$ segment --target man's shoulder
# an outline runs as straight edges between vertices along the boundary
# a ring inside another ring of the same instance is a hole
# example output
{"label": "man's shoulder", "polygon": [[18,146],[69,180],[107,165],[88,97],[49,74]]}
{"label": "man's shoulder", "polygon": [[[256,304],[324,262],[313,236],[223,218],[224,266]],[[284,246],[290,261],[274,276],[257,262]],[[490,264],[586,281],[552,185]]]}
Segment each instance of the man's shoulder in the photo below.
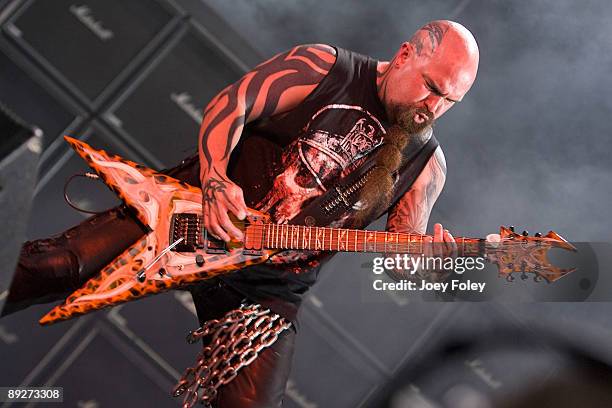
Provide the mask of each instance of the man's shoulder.
{"label": "man's shoulder", "polygon": [[336,48],[328,44],[318,43],[312,43],[310,44],[301,44],[294,47],[294,51],[312,52],[310,53],[321,54],[330,57],[337,57],[337,52]]}
{"label": "man's shoulder", "polygon": [[435,185],[437,189],[441,189],[445,182],[447,169],[445,157],[441,146],[438,146],[413,184],[412,189],[424,189],[422,190],[430,189]]}
{"label": "man's shoulder", "polygon": [[440,168],[440,169],[446,176],[447,169],[445,157],[442,147],[439,144],[438,146],[430,159],[430,162],[434,165]]}

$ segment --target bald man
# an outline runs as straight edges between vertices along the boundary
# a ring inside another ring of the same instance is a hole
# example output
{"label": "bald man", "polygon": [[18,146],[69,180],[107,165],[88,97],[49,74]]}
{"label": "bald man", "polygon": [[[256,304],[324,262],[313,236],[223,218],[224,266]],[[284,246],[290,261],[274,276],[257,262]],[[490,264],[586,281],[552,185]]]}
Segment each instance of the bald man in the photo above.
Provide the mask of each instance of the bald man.
{"label": "bald man", "polygon": [[[203,224],[210,234],[224,241],[243,238],[241,231],[230,222],[229,213],[243,220],[249,207],[268,213],[276,224],[286,223],[296,216],[310,201],[332,189],[372,157],[378,170],[359,191],[359,200],[334,221],[336,227],[363,228],[384,213],[388,213],[387,231],[425,234],[430,212],[442,189],[446,172],[445,158],[432,133],[431,124],[462,99],[475,80],[478,64],[478,49],[472,34],[464,27],[452,21],[433,21],[420,28],[408,42],[403,43],[391,61],[379,61],[344,49],[323,44],[299,45],[262,63],[216,95],[205,108],[199,138],[199,152],[166,173],[203,189]],[[330,256],[328,252],[287,250],[272,257],[268,262],[190,287],[201,325],[219,319],[229,319],[212,333],[228,343],[209,345],[210,336],[202,339],[208,346],[207,353],[180,383],[187,406],[201,398],[215,407],[280,407],[289,373],[296,328],[296,316],[303,294],[315,283],[320,267]],[[56,299],[77,288],[146,232],[122,207],[104,213],[50,239],[25,243],[3,314],[10,313],[32,304]],[[282,324],[266,329],[269,346],[260,348],[244,365],[245,356],[235,355],[229,344],[257,342],[243,331],[229,330],[238,315],[247,330],[254,322],[243,315],[270,308],[269,316]],[[429,241],[445,243],[437,246],[452,250],[455,242],[451,233],[436,223]],[[406,157],[423,162],[421,167],[404,165]],[[217,370],[207,370],[213,355],[217,356]]]}

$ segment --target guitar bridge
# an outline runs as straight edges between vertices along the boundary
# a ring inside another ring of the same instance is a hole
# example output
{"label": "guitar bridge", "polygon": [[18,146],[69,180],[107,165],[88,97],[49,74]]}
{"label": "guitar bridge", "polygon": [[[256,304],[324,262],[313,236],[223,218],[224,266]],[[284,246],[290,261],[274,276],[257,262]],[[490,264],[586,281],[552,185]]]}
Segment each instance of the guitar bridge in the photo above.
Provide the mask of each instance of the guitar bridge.
{"label": "guitar bridge", "polygon": [[170,242],[175,242],[181,238],[183,238],[180,244],[176,245],[172,250],[178,252],[194,252],[198,249],[204,248],[204,245],[201,230],[201,219],[197,214],[191,213],[177,213],[172,216],[170,231]]}

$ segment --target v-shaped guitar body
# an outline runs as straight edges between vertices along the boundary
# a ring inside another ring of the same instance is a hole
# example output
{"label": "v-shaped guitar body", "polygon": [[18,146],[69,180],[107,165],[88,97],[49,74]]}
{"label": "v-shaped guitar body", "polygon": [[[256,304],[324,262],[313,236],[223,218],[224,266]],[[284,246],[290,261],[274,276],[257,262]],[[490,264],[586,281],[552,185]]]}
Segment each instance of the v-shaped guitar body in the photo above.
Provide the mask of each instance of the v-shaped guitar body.
{"label": "v-shaped guitar body", "polygon": [[[253,264],[265,261],[273,252],[257,248],[245,251],[242,243],[232,243],[228,246],[207,239],[199,220],[201,213],[201,190],[141,165],[93,148],[81,141],[65,136],[66,140],[100,177],[134,212],[143,224],[149,227],[151,231],[133,245],[66,299],[64,303],[56,307],[40,320],[40,324],[48,324],[174,288],[186,285]],[[264,215],[253,211],[239,227],[244,228],[254,228],[268,218]],[[183,238],[174,248],[168,249],[179,237]]]}

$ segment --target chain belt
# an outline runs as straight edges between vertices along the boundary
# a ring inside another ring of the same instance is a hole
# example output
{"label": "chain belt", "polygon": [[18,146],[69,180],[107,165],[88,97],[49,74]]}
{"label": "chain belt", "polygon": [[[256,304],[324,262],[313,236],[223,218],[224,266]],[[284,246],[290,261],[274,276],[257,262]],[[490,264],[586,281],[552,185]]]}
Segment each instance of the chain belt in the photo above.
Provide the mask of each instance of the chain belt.
{"label": "chain belt", "polygon": [[277,339],[281,332],[291,327],[291,323],[285,319],[258,304],[243,304],[239,308],[229,311],[220,319],[213,319],[206,322],[199,328],[189,333],[187,337],[187,342],[192,344],[207,336],[211,337],[210,343],[199,353],[195,365],[186,369],[173,391],[173,395],[177,397],[185,393],[183,404],[184,408],[193,407],[198,401],[210,407],[217,395],[218,389],[221,385],[227,384],[235,378],[241,368],[250,365],[256,358],[261,350],[272,345]]}

